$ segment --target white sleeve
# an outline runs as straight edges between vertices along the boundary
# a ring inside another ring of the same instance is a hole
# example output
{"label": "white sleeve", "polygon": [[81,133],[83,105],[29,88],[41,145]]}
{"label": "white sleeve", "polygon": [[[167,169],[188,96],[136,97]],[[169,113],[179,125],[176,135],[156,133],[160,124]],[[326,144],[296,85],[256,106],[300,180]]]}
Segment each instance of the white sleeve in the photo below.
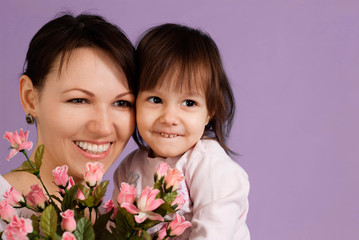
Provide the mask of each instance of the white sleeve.
{"label": "white sleeve", "polygon": [[205,239],[224,239],[228,240],[233,239],[239,240],[246,239],[250,239],[248,229],[245,222],[248,210],[248,203],[249,183],[247,175],[243,169],[226,155],[220,153],[219,155],[207,153],[207,156],[203,156],[193,160],[192,166],[188,166],[186,179],[188,183],[193,206],[192,231],[189,239],[194,239],[198,240]]}

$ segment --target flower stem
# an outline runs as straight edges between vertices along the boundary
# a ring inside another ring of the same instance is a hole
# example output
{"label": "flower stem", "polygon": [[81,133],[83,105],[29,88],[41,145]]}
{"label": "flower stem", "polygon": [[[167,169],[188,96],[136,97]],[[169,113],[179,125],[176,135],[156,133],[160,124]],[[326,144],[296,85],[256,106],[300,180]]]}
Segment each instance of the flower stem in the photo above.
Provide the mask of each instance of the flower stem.
{"label": "flower stem", "polygon": [[20,152],[22,152],[25,156],[30,165],[33,169],[36,169],[30,160],[28,156],[26,151],[24,150],[20,150]]}
{"label": "flower stem", "polygon": [[92,221],[92,210],[93,210],[90,206],[89,211],[89,217],[91,223]]}
{"label": "flower stem", "polygon": [[60,210],[56,204],[55,203],[48,191],[44,183],[43,182],[39,173],[40,171],[40,169],[37,169],[32,163],[28,156],[26,151],[25,150],[21,150],[21,151],[25,156],[31,167],[36,170],[36,169],[39,170],[35,173],[34,174],[39,180],[41,184],[49,198],[52,205],[59,211],[60,211]]}

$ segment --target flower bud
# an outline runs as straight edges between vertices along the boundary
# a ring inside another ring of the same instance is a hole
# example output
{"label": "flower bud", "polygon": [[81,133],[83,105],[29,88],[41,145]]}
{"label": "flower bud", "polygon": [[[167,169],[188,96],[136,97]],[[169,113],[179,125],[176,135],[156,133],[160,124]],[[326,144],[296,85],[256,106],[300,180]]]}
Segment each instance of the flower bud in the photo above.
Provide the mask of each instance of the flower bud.
{"label": "flower bud", "polygon": [[191,223],[187,221],[185,221],[185,218],[177,213],[173,221],[169,223],[168,227],[169,235],[172,237],[181,235],[186,229],[187,228],[191,226]]}
{"label": "flower bud", "polygon": [[62,218],[61,226],[62,230],[72,232],[76,230],[76,222],[74,218],[74,211],[69,209],[64,212],[61,212],[60,215]]}
{"label": "flower bud", "polygon": [[45,208],[45,203],[47,200],[46,196],[44,194],[42,189],[36,184],[34,185],[30,186],[31,190],[26,196],[26,199],[30,206],[35,207],[33,208],[39,207],[43,209]]}
{"label": "flower bud", "polygon": [[75,236],[70,232],[64,232],[61,239],[64,240],[77,240]]}
{"label": "flower bud", "polygon": [[33,229],[32,222],[30,219],[26,219],[19,217],[16,216],[16,213],[12,218],[10,222],[7,226],[4,232],[6,239],[27,239],[27,234],[33,232]]}
{"label": "flower bud", "polygon": [[8,191],[7,190],[3,196],[7,199],[6,200],[11,206],[16,207],[20,207],[22,202],[25,202],[25,200],[22,194],[14,189],[12,186]]}
{"label": "flower bud", "polygon": [[5,221],[9,222],[13,216],[16,212],[16,211],[11,205],[10,206],[6,200],[4,200],[0,202],[0,218]]}
{"label": "flower bud", "polygon": [[161,162],[158,167],[155,173],[155,177],[154,175],[155,183],[157,180],[161,180],[161,178],[163,178],[167,173],[169,167],[167,163],[165,162]]}
{"label": "flower bud", "polygon": [[65,188],[68,183],[69,179],[68,172],[68,166],[66,165],[62,165],[64,166],[59,167],[61,166],[56,167],[53,171],[52,169],[52,175],[53,173],[55,183],[57,186]]}
{"label": "flower bud", "polygon": [[125,202],[129,203],[130,204],[134,203],[136,196],[137,189],[134,186],[124,182],[121,183],[120,192],[117,197],[117,201],[119,205],[120,205]]}
{"label": "flower bud", "polygon": [[184,178],[184,177],[180,171],[176,169],[168,169],[167,175],[165,177],[164,182],[164,186],[167,191],[176,191],[179,187],[180,183]]}
{"label": "flower bud", "polygon": [[103,164],[99,162],[89,162],[86,164],[86,168],[87,170],[84,175],[84,179],[88,186],[93,187],[97,185],[102,179],[104,174],[104,171]]}

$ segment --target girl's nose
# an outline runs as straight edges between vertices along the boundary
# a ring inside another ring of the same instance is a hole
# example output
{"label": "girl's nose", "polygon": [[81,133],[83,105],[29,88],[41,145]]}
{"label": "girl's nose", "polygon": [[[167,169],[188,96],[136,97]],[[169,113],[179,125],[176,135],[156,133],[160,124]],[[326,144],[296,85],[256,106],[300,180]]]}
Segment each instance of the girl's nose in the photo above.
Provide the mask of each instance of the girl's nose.
{"label": "girl's nose", "polygon": [[161,122],[171,126],[173,125],[177,125],[179,121],[178,114],[179,114],[175,107],[170,106],[166,106],[163,110],[161,116]]}
{"label": "girl's nose", "polygon": [[96,109],[93,113],[93,115],[91,119],[88,123],[88,130],[93,133],[97,135],[99,137],[104,137],[108,136],[113,132],[114,128],[114,123],[110,113],[109,110],[105,109]]}

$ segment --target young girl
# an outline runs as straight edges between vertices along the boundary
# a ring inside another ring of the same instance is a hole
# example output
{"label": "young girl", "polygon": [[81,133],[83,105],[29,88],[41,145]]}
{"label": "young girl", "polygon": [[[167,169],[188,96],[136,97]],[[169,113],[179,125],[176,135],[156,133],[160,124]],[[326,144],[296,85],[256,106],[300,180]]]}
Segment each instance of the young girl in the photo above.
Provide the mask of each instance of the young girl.
{"label": "young girl", "polygon": [[181,184],[179,192],[186,202],[182,208],[183,214],[192,225],[181,237],[181,239],[237,239],[250,239],[249,232],[245,222],[248,210],[248,199],[249,185],[247,173],[226,154],[231,151],[225,143],[231,126],[234,113],[234,100],[231,88],[223,68],[218,50],[213,40],[206,34],[198,30],[175,24],[164,24],[151,29],[146,33],[140,41],[137,48],[138,70],[138,94],[136,102],[136,110],[137,130],[134,137],[140,148],[127,156],[117,169],[114,176],[115,187],[114,196],[118,194],[122,182],[127,182],[136,186],[139,192],[146,186],[153,186],[153,175],[160,163],[165,162],[171,167],[179,170],[186,178]]}

